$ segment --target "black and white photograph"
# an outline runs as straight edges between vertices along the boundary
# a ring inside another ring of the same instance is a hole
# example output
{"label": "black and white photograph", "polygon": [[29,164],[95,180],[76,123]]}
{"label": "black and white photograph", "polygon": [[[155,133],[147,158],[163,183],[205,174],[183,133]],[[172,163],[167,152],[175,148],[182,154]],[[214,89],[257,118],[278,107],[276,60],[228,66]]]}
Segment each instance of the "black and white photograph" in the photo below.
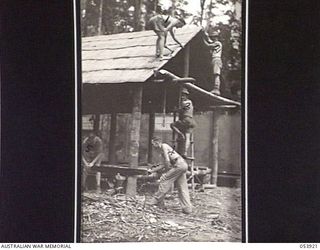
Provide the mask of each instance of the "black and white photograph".
{"label": "black and white photograph", "polygon": [[239,0],[203,0],[191,1],[171,0],[164,1],[146,0],[129,1],[82,0],[81,5],[81,66],[82,70],[81,103],[81,188],[81,216],[80,241],[85,243],[128,242],[241,242],[242,231],[241,154],[241,128],[242,4]]}
{"label": "black and white photograph", "polygon": [[5,0],[0,2],[1,57],[0,74],[1,115],[0,176],[0,248],[71,248],[104,247],[121,249],[129,245],[150,248],[161,246],[176,248],[192,247],[197,248],[230,247],[230,241],[233,248],[265,247],[265,244],[240,244],[245,243],[282,243],[271,245],[277,248],[317,248],[320,237],[319,222],[320,191],[319,172],[319,31],[319,1],[277,0],[76,0],[63,1]]}

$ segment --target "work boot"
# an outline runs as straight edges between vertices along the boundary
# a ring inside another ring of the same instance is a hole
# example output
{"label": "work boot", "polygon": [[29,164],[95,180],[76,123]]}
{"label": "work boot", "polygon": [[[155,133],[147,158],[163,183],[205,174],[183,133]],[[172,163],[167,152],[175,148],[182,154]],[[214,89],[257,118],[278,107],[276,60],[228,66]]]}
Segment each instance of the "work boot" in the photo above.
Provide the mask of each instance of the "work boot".
{"label": "work boot", "polygon": [[162,209],[165,209],[166,208],[164,200],[163,200],[159,202],[158,202],[157,206]]}
{"label": "work boot", "polygon": [[158,200],[156,198],[152,197],[149,201],[146,202],[147,205],[157,205],[158,204]]}
{"label": "work boot", "polygon": [[186,207],[182,209],[182,212],[185,214],[191,214],[192,212],[192,208]]}
{"label": "work boot", "polygon": [[172,59],[171,58],[170,56],[162,56],[161,58],[160,56],[160,61]]}

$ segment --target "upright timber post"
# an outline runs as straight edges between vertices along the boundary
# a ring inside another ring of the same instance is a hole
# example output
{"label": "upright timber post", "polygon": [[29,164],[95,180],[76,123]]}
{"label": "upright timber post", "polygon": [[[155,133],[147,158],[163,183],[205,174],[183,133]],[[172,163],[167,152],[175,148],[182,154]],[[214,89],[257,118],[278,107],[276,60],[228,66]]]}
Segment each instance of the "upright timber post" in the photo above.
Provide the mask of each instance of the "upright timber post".
{"label": "upright timber post", "polygon": [[153,150],[151,141],[153,136],[154,136],[155,124],[155,113],[150,113],[149,116],[149,124],[148,147],[148,163],[152,163],[153,159]]}
{"label": "upright timber post", "polygon": [[[130,147],[129,151],[130,159],[130,168],[134,168],[138,167],[139,148],[140,134],[140,128],[142,113],[141,114],[142,108],[142,96],[143,88],[141,84],[140,84],[132,89],[132,95],[133,103],[132,108],[132,118],[130,134]],[[128,177],[127,182],[126,194],[130,196],[132,196],[136,195],[137,182],[137,178],[134,176],[132,177]]]}
{"label": "upright timber post", "polygon": [[98,132],[99,134],[100,128],[100,113],[96,113],[94,116],[93,127],[93,129],[97,136]]}
{"label": "upright timber post", "polygon": [[117,113],[113,112],[112,111],[111,115],[110,133],[109,134],[109,162],[110,164],[114,164],[115,162],[115,140],[116,136],[117,122]]}
{"label": "upright timber post", "polygon": [[211,142],[211,152],[210,156],[211,168],[212,172],[211,173],[211,184],[214,184],[212,185],[217,186],[218,170],[218,148],[219,126],[218,128],[219,111],[217,110],[212,112],[212,123]]}
{"label": "upright timber post", "polygon": [[[190,60],[190,46],[188,43],[185,47],[184,56],[184,68],[183,77],[187,77],[189,76]],[[184,140],[177,140],[177,151],[179,154],[183,154],[185,153],[186,141]],[[180,87],[179,96],[179,108],[181,108],[181,91],[183,87]]]}
{"label": "upright timber post", "polygon": [[184,72],[183,77],[187,77],[189,76],[190,60],[190,46],[188,43],[185,48],[184,59]]}

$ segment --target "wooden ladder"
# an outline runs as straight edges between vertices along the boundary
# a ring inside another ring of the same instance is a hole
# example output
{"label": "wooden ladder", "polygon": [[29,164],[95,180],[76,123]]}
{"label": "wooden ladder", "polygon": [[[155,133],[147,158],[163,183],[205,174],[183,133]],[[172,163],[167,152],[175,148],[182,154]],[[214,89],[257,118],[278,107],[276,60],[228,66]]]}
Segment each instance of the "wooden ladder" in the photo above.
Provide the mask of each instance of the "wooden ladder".
{"label": "wooden ladder", "polygon": [[191,175],[188,179],[188,181],[191,180],[191,185],[193,193],[195,190],[195,174],[194,170],[195,166],[194,164],[195,160],[194,147],[194,136],[192,132],[190,135],[190,146],[188,150],[190,154],[190,155],[187,156],[187,160],[191,163],[187,165],[189,165],[191,170]]}

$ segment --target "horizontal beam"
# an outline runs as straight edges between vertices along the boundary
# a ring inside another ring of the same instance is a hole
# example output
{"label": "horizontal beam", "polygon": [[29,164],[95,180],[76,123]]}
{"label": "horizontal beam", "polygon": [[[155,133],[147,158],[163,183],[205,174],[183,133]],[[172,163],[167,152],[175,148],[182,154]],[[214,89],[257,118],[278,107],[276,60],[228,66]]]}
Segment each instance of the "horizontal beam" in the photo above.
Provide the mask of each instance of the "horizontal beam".
{"label": "horizontal beam", "polygon": [[232,105],[241,106],[241,103],[233,100],[216,95],[197,86],[198,85],[192,84],[197,81],[193,78],[188,77],[184,78],[179,77],[170,72],[166,70],[161,70],[157,71],[154,71],[154,76],[157,77],[161,76],[165,78],[160,80],[153,80],[156,82],[161,83],[165,82],[166,79],[169,79],[171,83],[179,83],[183,84],[183,86],[195,91],[198,93],[208,97],[216,101],[220,101],[225,103],[226,104]]}
{"label": "horizontal beam", "polygon": [[209,106],[210,109],[229,109],[236,108],[239,106],[233,105],[217,105],[215,106]]}

